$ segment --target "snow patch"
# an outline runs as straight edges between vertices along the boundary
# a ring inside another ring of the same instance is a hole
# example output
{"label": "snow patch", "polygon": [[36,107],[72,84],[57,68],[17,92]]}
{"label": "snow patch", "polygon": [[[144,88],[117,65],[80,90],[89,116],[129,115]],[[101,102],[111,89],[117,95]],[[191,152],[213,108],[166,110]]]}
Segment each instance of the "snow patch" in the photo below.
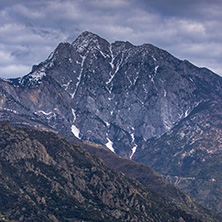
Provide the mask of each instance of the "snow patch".
{"label": "snow patch", "polygon": [[[47,120],[49,120],[53,117],[56,118],[56,113],[52,111],[48,112],[46,112],[42,110],[38,110],[37,112],[33,112],[37,115],[41,114],[40,113],[44,115]],[[54,108],[55,111],[60,111],[56,108]]]}
{"label": "snow patch", "polygon": [[157,61],[155,57],[152,55],[153,60],[156,61]]}
{"label": "snow patch", "polygon": [[75,137],[79,138],[80,140],[79,133],[80,135],[80,130],[74,125],[72,125],[71,128],[71,130]]}
{"label": "snow patch", "polygon": [[109,89],[107,86],[106,88],[110,95],[112,92],[112,87]]}
{"label": "snow patch", "polygon": [[167,131],[171,129],[171,127],[172,127],[170,123],[165,120],[164,123],[165,128]]}
{"label": "snow patch", "polygon": [[76,116],[75,111],[74,109],[70,109],[72,110],[73,120],[74,122],[76,120]]}
{"label": "snow patch", "polygon": [[126,75],[128,80],[130,84],[131,87],[133,83],[132,83],[130,79],[126,74],[126,71],[125,74]]}
{"label": "snow patch", "polygon": [[189,156],[193,154],[194,152],[195,154],[195,150],[193,149],[192,148],[189,152],[188,156],[189,154]]}
{"label": "snow patch", "polygon": [[73,99],[75,95],[78,88],[79,84],[81,80],[83,70],[83,66],[86,58],[86,56],[81,56],[82,58],[81,64],[81,68],[78,78],[77,76],[78,82],[77,81],[76,85],[74,92],[71,94],[72,99]]}
{"label": "snow patch", "polygon": [[62,84],[62,87],[66,89],[64,90],[67,90],[72,81],[71,79],[68,83],[64,84]]}
{"label": "snow patch", "polygon": [[111,60],[110,65],[113,70],[114,67],[114,63],[113,65],[114,60],[114,56],[112,50],[111,43],[109,47],[109,48],[111,56]]}
{"label": "snow patch", "polygon": [[138,76],[139,72],[136,72],[136,76],[137,75],[133,81],[133,85],[135,85],[136,82],[139,76],[139,74]]}
{"label": "snow patch", "polygon": [[32,81],[36,81],[37,82],[41,80],[45,75],[46,77],[45,69],[43,66],[41,69],[29,75],[29,77],[31,77],[30,81],[31,80]]}
{"label": "snow patch", "polygon": [[159,66],[156,66],[154,72],[155,70],[155,74],[157,74],[157,69],[158,71]]}
{"label": "snow patch", "polygon": [[[116,69],[114,73],[112,75],[110,71],[110,78],[106,83],[107,85],[112,81],[116,74],[119,70],[121,64],[122,64],[123,59],[123,55],[122,53],[121,59],[118,63],[116,67]],[[112,58],[110,65],[111,63],[112,70],[114,66],[113,63],[113,55]]]}
{"label": "snow patch", "polygon": [[119,69],[119,65],[116,69],[115,73],[110,75],[110,79],[106,82],[107,85],[112,81],[115,76],[115,75],[118,71]]}
{"label": "snow patch", "polygon": [[216,152],[213,150],[207,150],[207,153],[210,154],[214,154]]}
{"label": "snow patch", "polygon": [[3,108],[3,110],[11,112],[16,114],[18,112],[16,110],[6,109],[8,108]]}
{"label": "snow patch", "polygon": [[[77,50],[80,54],[81,53],[86,49],[87,49],[87,47],[89,44],[89,40],[88,39],[84,39],[81,41],[81,45],[78,45]],[[73,45],[74,47],[74,44]]]}
{"label": "snow patch", "polygon": [[[79,138],[80,140],[80,135],[79,137],[80,133],[80,131],[74,124],[71,126],[71,130],[75,137]],[[76,116],[75,111],[72,107],[71,111],[72,109],[73,121],[74,123],[76,120]]]}
{"label": "snow patch", "polygon": [[115,153],[113,146],[113,142],[108,138],[105,138],[109,141],[105,144],[107,148],[111,150],[111,151]]}
{"label": "snow patch", "polygon": [[183,139],[185,137],[185,133],[181,132],[180,135],[181,138]]}
{"label": "snow patch", "polygon": [[41,113],[45,115],[47,115],[47,116],[52,114],[52,111],[48,112],[42,111],[44,110],[41,110],[37,111],[37,113]]}
{"label": "snow patch", "polygon": [[86,57],[87,56],[81,56],[82,58],[81,65],[81,69],[83,67]]}
{"label": "snow patch", "polygon": [[134,143],[135,139],[134,134],[132,133],[130,134],[132,139],[132,143]]}
{"label": "snow patch", "polygon": [[[143,88],[145,93],[147,94],[148,92],[146,88],[145,84],[143,84]],[[151,80],[152,82],[152,79]]]}
{"label": "snow patch", "polygon": [[107,127],[111,126],[110,125],[108,122],[104,121]]}
{"label": "snow patch", "polygon": [[155,84],[154,77],[155,76],[150,76],[151,78],[151,82]]}
{"label": "snow patch", "polygon": [[185,113],[185,119],[189,114],[189,108]]}
{"label": "snow patch", "polygon": [[136,151],[137,147],[137,145],[135,145],[132,149],[131,156],[130,154],[130,158],[131,160]]}
{"label": "snow patch", "polygon": [[[134,148],[133,146],[131,153],[130,158],[131,160],[136,151],[137,147],[137,145],[135,143],[135,137],[133,133],[130,134],[130,135],[132,139],[132,143],[134,143]],[[132,127],[131,128],[132,130],[136,130]]]}
{"label": "snow patch", "polygon": [[106,55],[100,50],[101,51],[99,51],[101,55],[105,58],[108,56]]}

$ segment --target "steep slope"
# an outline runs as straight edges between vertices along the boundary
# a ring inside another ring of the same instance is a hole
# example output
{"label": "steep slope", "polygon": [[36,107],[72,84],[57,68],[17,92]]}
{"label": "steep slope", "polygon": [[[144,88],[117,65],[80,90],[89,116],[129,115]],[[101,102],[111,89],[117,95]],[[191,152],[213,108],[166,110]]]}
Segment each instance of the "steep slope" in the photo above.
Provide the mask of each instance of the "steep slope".
{"label": "steep slope", "polygon": [[[0,156],[0,209],[13,219],[21,221],[119,221],[186,221],[202,221],[178,207],[171,202],[163,198],[134,180],[127,178],[122,174],[118,174],[106,167],[102,161],[86,152],[81,146],[74,146],[56,136],[56,134],[47,132],[43,132],[30,129],[24,129],[13,127],[7,122],[0,122],[0,142],[1,153]],[[205,219],[208,221],[220,221],[213,216]]]}
{"label": "steep slope", "polygon": [[144,163],[150,166],[162,174],[177,186],[190,194],[206,206],[221,214],[222,212],[222,197],[221,188],[222,184],[221,180],[222,176],[221,172],[222,164],[222,115],[222,103],[218,101],[212,101],[199,104],[190,115],[171,130],[160,138],[154,138],[146,142],[143,149],[137,152],[134,157],[136,161]]}
{"label": "steep slope", "polygon": [[207,100],[221,98],[221,93],[222,79],[208,70],[198,68],[186,61],[180,61],[165,51],[148,44],[136,47],[128,42],[119,41],[111,44],[98,36],[88,32],[83,32],[72,44],[66,43],[61,43],[45,62],[33,67],[32,72],[22,78],[4,81],[0,82],[1,100],[1,112],[7,113],[19,116],[27,114],[27,119],[37,120],[58,130],[66,132],[71,131],[78,137],[105,145],[118,154],[128,158],[132,157],[137,148],[141,148],[144,141],[154,137],[159,137],[169,130],[185,117],[200,103]]}
{"label": "steep slope", "polygon": [[85,141],[81,141],[75,138],[68,135],[59,135],[65,138],[69,141],[74,144],[79,144],[91,153],[97,156],[102,158],[107,165],[108,166],[118,172],[122,172],[127,176],[135,179],[153,191],[176,204],[176,206],[185,210],[191,214],[194,214],[201,218],[207,219],[211,213],[207,210],[195,200],[188,195],[184,193],[170,183],[166,182],[166,180],[161,176],[153,170],[147,166],[139,163],[134,162],[134,161],[122,158],[118,156],[105,147],[91,142]]}

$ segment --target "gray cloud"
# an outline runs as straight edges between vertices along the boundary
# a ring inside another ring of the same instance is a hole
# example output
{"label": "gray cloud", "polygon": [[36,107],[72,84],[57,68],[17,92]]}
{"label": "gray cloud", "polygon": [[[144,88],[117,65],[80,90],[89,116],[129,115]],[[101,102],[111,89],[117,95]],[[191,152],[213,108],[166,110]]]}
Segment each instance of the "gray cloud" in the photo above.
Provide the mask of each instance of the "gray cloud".
{"label": "gray cloud", "polygon": [[137,45],[145,43],[150,43],[167,50],[174,55],[182,59],[187,59],[199,66],[205,66],[222,75],[221,59],[222,51],[222,23],[221,25],[222,16],[221,12],[222,4],[219,0],[214,0],[210,1],[206,0],[198,1],[184,0],[157,0],[153,1],[149,0],[70,0],[41,0],[37,1],[33,0],[18,0],[20,1],[9,0],[0,2],[0,55],[1,59],[0,64],[0,76],[5,77],[12,77],[24,75],[31,70],[31,66],[45,60],[50,53],[62,41],[67,41],[71,42],[82,32],[86,30],[94,32],[112,42],[116,40],[127,40]]}

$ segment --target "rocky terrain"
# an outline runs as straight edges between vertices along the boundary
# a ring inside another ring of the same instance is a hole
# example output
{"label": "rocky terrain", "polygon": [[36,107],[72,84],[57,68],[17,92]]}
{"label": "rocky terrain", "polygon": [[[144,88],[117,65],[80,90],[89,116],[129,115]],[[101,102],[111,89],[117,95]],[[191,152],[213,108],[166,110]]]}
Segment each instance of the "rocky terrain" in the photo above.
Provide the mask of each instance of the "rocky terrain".
{"label": "rocky terrain", "polygon": [[158,172],[163,175],[176,185],[196,198],[206,206],[218,213],[222,212],[222,201],[220,191],[222,177],[220,173],[221,137],[221,110],[220,106],[222,98],[222,78],[205,68],[199,68],[187,61],[179,60],[167,52],[152,45],[146,44],[139,46],[135,46],[128,42],[117,41],[112,44],[91,32],[84,32],[72,43],[60,43],[46,61],[34,66],[31,72],[24,77],[8,80],[0,79],[0,119],[8,119],[14,124],[29,126],[43,130],[49,128],[55,132],[72,133],[78,138],[104,145],[120,156],[140,162],[152,167]]}
{"label": "rocky terrain", "polygon": [[135,160],[147,164],[159,172],[176,185],[183,190],[189,193],[198,200],[215,211],[221,213],[222,211],[221,205],[222,201],[222,195],[221,190],[222,184],[221,180],[222,176],[221,172],[222,164],[222,104],[217,101],[208,102],[202,103],[191,112],[189,116],[167,133],[161,137],[152,139],[146,142],[143,149],[135,155]]}
{"label": "rocky terrain", "polygon": [[80,145],[72,145],[65,140],[58,137],[55,133],[24,128],[13,127],[9,122],[3,121],[0,128],[0,207],[1,211],[12,219],[19,221],[111,221],[153,221],[157,222],[172,221],[190,221],[220,221],[220,218],[205,210],[201,217],[196,215],[195,208],[192,213],[180,208],[171,201],[159,195],[150,189],[144,186],[135,180],[127,178],[124,174],[118,173],[108,168],[101,160],[85,151]]}
{"label": "rocky terrain", "polygon": [[59,135],[66,139],[73,144],[78,144],[94,155],[95,155],[103,159],[104,161],[110,168],[115,170],[115,171],[124,173],[127,177],[133,178],[137,180],[145,186],[167,199],[171,201],[179,207],[183,209],[192,214],[193,212],[200,217],[207,218],[206,209],[201,205],[193,198],[186,194],[170,183],[166,181],[163,177],[152,169],[147,166],[143,164],[138,163],[131,160],[122,158],[112,152],[107,148],[103,146],[90,142],[86,141],[81,141],[69,135]]}

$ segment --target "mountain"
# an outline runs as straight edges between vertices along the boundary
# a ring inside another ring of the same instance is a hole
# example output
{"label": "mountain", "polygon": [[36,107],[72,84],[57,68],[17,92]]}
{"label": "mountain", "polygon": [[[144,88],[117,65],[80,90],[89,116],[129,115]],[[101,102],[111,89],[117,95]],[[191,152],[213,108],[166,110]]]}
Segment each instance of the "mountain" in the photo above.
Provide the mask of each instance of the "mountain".
{"label": "mountain", "polygon": [[122,157],[132,157],[136,149],[140,149],[145,141],[151,138],[161,136],[183,119],[200,103],[208,100],[221,98],[222,79],[208,70],[198,68],[186,61],[180,61],[165,51],[148,44],[136,47],[128,42],[119,41],[111,44],[98,36],[88,32],[84,32],[71,44],[62,42],[49,57],[46,61],[33,68],[31,73],[21,78],[8,80],[1,80],[1,106],[2,116],[9,115],[26,117],[29,121],[34,120],[45,124],[57,130],[67,132],[72,131],[77,137],[105,145]]}
{"label": "mountain", "polygon": [[[121,157],[125,157],[146,164],[173,181],[179,177],[180,183],[176,182],[180,187],[194,196],[205,205],[221,214],[222,199],[219,191],[221,176],[216,173],[220,167],[220,162],[221,132],[221,117],[220,106],[222,98],[222,78],[205,68],[198,68],[186,60],[182,61],[163,50],[149,44],[135,46],[128,42],[117,41],[111,44],[95,34],[88,32],[84,32],[72,43],[61,43],[49,57],[46,61],[34,66],[29,74],[21,78],[5,80],[0,79],[0,119],[8,119],[15,124],[30,126],[40,129],[51,127],[51,131],[56,131],[73,134],[80,139],[98,143],[106,146]],[[218,177],[202,177],[203,182],[197,182],[199,173],[208,171]],[[190,157],[196,153],[201,153],[198,160],[194,163]],[[208,184],[202,191],[200,185]],[[182,186],[181,181],[185,181],[186,185]],[[204,134],[206,128],[208,137]],[[200,145],[196,145],[196,139]]]}
{"label": "mountain", "polygon": [[153,221],[157,222],[172,221],[184,222],[219,221],[222,219],[214,215],[205,209],[204,213],[201,217],[207,216],[201,220],[197,215],[194,209],[191,214],[176,205],[138,182],[110,169],[98,158],[90,154],[79,145],[72,145],[65,140],[60,138],[54,132],[39,131],[27,128],[21,128],[12,126],[5,120],[0,123],[0,147],[1,151],[0,158],[0,209],[12,219],[19,221],[111,221]]}

